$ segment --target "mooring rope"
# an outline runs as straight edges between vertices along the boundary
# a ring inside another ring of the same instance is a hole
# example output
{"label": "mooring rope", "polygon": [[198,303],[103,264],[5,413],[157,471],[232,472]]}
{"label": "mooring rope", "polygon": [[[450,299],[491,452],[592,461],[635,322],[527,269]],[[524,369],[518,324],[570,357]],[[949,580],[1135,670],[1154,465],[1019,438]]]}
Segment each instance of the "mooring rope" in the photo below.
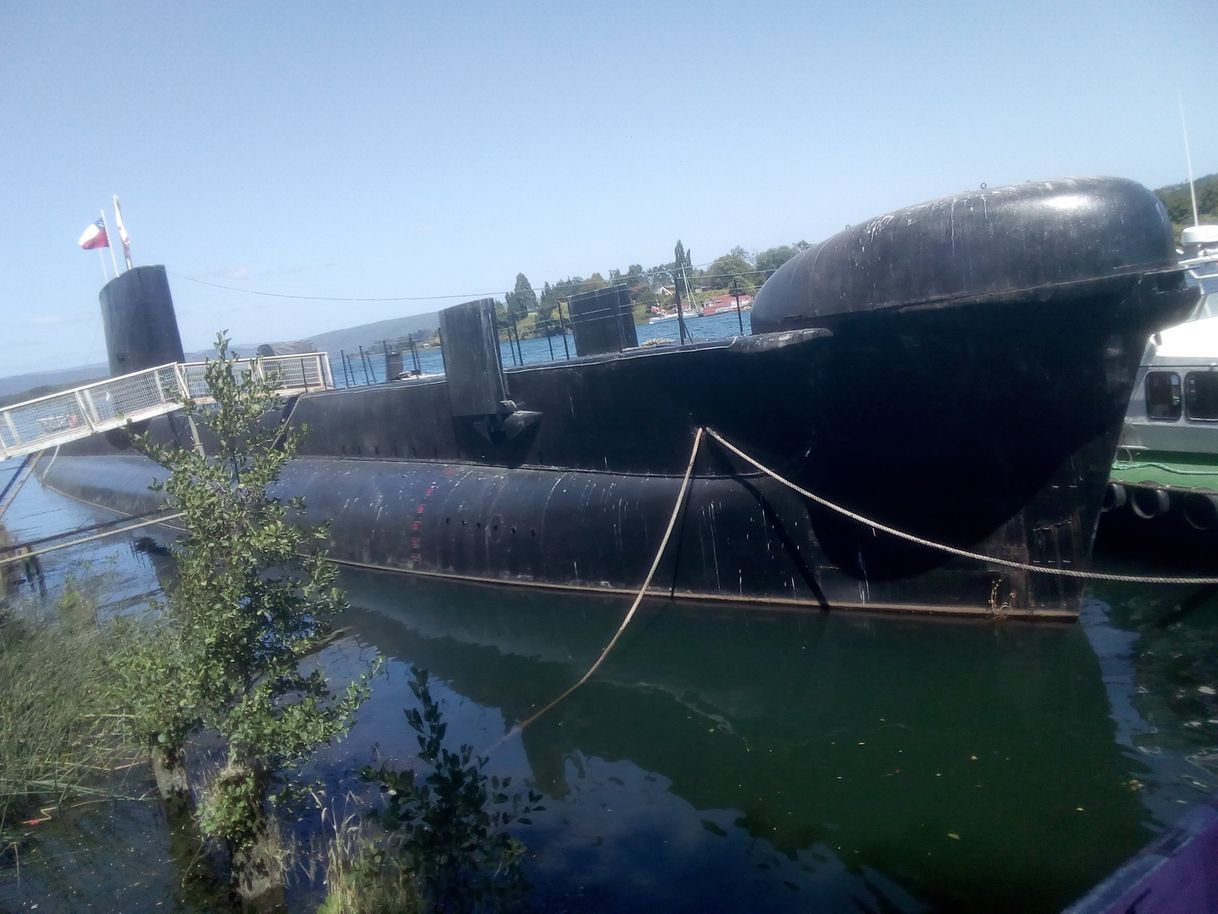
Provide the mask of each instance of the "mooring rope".
{"label": "mooring rope", "polygon": [[1198,585],[1218,585],[1218,577],[1167,577],[1126,575],[1042,566],[980,554],[923,538],[886,525],[836,504],[794,483],[763,464],[730,442],[714,429],[706,428],[706,433],[729,451],[761,472],[814,502],[852,520],[900,539],[957,556],[981,562],[1030,572],[1063,577],[1124,583]]}
{"label": "mooring rope", "polygon": [[585,683],[603,663],[622,636],[648,592],[652,581],[658,569],[676,525],[677,520],[685,503],[696,459],[706,430],[700,427],[696,432],[687,467],[667,527],[658,547],[649,571],[633,602],[620,625],[597,659],[578,681],[503,737],[501,742],[522,731],[562,702]]}
{"label": "mooring rope", "polygon": [[[108,530],[85,537],[36,550],[21,551],[11,556],[0,558],[0,567],[20,561],[25,561],[49,553],[81,545],[148,526],[159,524],[182,517],[185,512],[177,512],[117,528]],[[23,549],[19,544],[5,549]]]}

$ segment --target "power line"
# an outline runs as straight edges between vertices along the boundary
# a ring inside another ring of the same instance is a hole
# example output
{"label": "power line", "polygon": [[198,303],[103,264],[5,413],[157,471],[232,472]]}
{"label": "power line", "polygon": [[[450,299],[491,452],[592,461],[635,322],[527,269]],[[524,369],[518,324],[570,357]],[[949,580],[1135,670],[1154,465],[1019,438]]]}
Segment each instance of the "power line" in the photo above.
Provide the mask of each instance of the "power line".
{"label": "power line", "polygon": [[[348,303],[363,302],[377,303],[450,300],[455,299],[473,300],[483,298],[495,298],[507,294],[503,292],[454,293],[425,296],[321,296],[292,294],[240,288],[217,283],[186,275],[166,271],[169,276],[236,293],[284,299]],[[751,276],[769,274],[775,271],[762,269],[718,274],[701,274],[695,278],[701,280],[728,279],[738,276]],[[640,273],[617,277],[620,282],[635,277],[672,276],[672,272],[665,269],[654,269]],[[529,287],[539,299],[542,293],[530,283]],[[566,281],[561,281],[550,288],[555,290],[564,285]]]}
{"label": "power line", "polygon": [[[180,279],[234,293],[287,300],[345,303],[361,303],[421,302],[457,300],[468,301],[487,298],[498,299],[507,295],[503,292],[452,293],[423,296],[311,296],[234,287],[166,270],[167,275]],[[711,274],[700,274],[697,279],[703,281],[749,276],[767,276],[775,270],[752,270],[735,273]],[[671,269],[655,268],[637,273],[618,277],[618,282],[641,278],[648,279],[659,276],[666,276],[676,282]],[[97,342],[103,342],[102,333],[94,315],[65,318],[59,325],[88,323],[96,328],[94,336]],[[572,294],[576,294],[575,287],[580,284],[572,282],[562,293],[560,299],[566,301]],[[539,290],[530,283],[529,287],[540,302],[544,290]],[[551,286],[553,293],[569,284],[564,280]],[[540,314],[541,304],[523,314]],[[695,265],[695,269],[709,265]],[[607,285],[614,284],[606,280]]]}
{"label": "power line", "polygon": [[473,299],[499,296],[503,292],[462,293],[425,296],[402,296],[372,297],[350,296],[341,297],[300,295],[239,288],[216,283],[190,276],[166,271],[168,275],[178,278],[220,289],[239,293],[269,297],[299,300],[340,302],[378,302],[429,301],[462,298]]}

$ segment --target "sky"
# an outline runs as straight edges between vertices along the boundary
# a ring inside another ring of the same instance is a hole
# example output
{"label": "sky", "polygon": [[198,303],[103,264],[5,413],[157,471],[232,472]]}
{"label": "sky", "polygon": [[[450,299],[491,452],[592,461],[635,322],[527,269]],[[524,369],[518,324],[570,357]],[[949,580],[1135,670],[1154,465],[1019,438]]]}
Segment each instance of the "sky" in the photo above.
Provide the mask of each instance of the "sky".
{"label": "sky", "polygon": [[204,348],[221,329],[245,344],[305,338],[314,333],[424,311],[511,289],[520,271],[533,283],[669,261],[679,238],[700,265],[738,245],[752,251],[803,239],[812,242],[888,210],[979,187],[1080,175],[1119,175],[1156,187],[1187,179],[1181,100],[1195,175],[1218,172],[1218,122],[1211,103],[1218,70],[1211,2],[715,2],[361,2],[22,2],[0,2],[0,376],[106,361],[98,295],[103,279],[98,253],[76,248],[77,236],[119,195],[135,263],[166,265],[186,350]]}

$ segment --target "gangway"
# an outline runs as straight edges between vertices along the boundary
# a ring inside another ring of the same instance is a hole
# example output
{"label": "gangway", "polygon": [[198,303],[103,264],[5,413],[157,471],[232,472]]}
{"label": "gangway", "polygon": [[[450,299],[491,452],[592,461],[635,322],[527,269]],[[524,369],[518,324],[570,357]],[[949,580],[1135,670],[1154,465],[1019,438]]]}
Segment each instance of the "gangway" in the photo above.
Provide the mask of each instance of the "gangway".
{"label": "gangway", "polygon": [[[0,459],[22,456],[165,414],[178,410],[186,398],[205,402],[210,398],[205,378],[206,362],[171,363],[67,390],[0,409]],[[238,373],[252,373],[273,383],[280,394],[287,396],[334,388],[328,354],[321,352],[239,359],[233,366]]]}

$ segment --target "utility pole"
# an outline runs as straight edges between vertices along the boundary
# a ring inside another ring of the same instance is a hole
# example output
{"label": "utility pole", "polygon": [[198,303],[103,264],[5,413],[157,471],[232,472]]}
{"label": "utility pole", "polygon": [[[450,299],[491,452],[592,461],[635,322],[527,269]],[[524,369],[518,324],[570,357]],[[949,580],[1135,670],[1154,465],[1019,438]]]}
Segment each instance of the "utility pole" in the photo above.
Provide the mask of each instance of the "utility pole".
{"label": "utility pole", "polygon": [[740,300],[739,278],[733,275],[731,285],[731,292],[735,299],[736,310],[740,332],[742,336],[744,335],[742,318]]}

